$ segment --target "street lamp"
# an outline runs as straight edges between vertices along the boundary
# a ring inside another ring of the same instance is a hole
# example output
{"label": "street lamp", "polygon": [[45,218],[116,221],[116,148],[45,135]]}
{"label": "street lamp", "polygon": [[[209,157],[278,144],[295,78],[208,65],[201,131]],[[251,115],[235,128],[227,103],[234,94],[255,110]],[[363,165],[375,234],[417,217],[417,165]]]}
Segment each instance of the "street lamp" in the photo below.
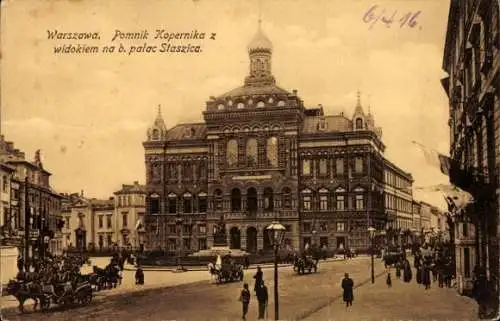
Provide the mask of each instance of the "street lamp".
{"label": "street lamp", "polygon": [[267,233],[271,244],[274,248],[274,294],[275,316],[275,320],[279,320],[279,309],[278,286],[278,250],[280,245],[283,240],[285,233],[286,228],[283,225],[276,221],[273,221],[273,223],[265,228],[270,233]]}
{"label": "street lamp", "polygon": [[177,264],[178,268],[176,268],[180,271],[184,270],[183,269],[181,265],[181,247],[183,246],[181,238],[181,229],[183,221],[183,219],[178,215],[175,220],[175,222],[177,229],[177,233],[179,245],[177,251]]}
{"label": "street lamp", "polygon": [[371,252],[370,250],[371,256],[371,277],[372,285],[375,281],[374,264],[374,242],[374,237],[376,229],[375,228],[370,226],[368,229],[367,229],[370,235],[371,245]]}

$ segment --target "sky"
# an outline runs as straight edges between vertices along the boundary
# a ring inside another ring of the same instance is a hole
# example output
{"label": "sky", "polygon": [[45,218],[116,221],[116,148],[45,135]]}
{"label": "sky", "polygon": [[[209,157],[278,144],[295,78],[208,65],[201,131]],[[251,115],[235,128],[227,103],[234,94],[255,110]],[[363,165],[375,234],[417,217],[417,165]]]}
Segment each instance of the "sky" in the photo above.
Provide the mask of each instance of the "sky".
{"label": "sky", "polygon": [[[366,112],[369,104],[377,126],[382,126],[386,157],[414,176],[414,186],[427,186],[448,182],[448,178],[426,163],[422,151],[410,142],[415,141],[445,154],[449,152],[448,102],[439,80],[444,77],[442,61],[449,5],[449,0],[394,0],[390,1],[338,0],[152,0],[144,1],[122,0],[2,0],[1,25],[1,132],[31,159],[37,149],[41,149],[45,168],[52,172],[51,185],[60,192],[83,192],[88,197],[107,198],[123,184],[145,181],[144,149],[142,144],[161,104],[168,128],[180,122],[201,122],[206,100],[242,85],[249,68],[247,45],[256,31],[260,15],[264,32],[273,43],[273,72],[279,86],[288,90],[297,89],[306,106],[314,107],[321,103],[327,114],[344,113],[350,117],[354,110],[357,90],[361,91],[361,100]],[[157,29],[187,33],[194,31],[207,33],[204,40],[177,40],[179,44],[200,44],[203,52],[195,54],[138,53],[132,54],[117,52],[121,42],[128,52],[130,46],[159,45],[167,40],[152,39]],[[114,53],[54,54],[54,46],[67,45],[117,46]],[[48,39],[48,33],[52,31],[98,33],[100,40]],[[445,208],[442,194],[415,191],[415,198]],[[149,31],[149,39],[126,39],[111,41],[117,30],[124,33]],[[388,25],[369,17],[393,17],[393,23]],[[209,39],[213,32],[216,40]]]}

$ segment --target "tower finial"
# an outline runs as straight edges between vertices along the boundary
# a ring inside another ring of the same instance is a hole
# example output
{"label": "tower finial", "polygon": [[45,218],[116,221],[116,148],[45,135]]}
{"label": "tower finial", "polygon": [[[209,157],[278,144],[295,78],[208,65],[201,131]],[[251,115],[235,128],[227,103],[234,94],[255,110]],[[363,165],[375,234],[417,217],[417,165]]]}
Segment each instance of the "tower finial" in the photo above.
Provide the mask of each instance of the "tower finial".
{"label": "tower finial", "polygon": [[371,96],[372,95],[368,94],[368,113],[371,114]]}
{"label": "tower finial", "polygon": [[162,116],[161,109],[161,104],[158,104],[158,116],[161,117]]}
{"label": "tower finial", "polygon": [[361,93],[358,89],[357,94],[357,106],[361,106],[360,97],[361,99]]}

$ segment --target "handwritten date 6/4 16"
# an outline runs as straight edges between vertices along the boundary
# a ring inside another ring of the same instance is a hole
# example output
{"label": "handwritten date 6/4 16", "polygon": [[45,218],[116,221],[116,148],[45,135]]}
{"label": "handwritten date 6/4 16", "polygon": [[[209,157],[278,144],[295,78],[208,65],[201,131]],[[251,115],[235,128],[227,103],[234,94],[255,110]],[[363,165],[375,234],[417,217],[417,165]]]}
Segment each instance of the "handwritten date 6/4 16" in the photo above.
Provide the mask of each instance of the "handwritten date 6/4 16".
{"label": "handwritten date 6/4 16", "polygon": [[369,29],[372,29],[375,24],[380,23],[384,24],[388,29],[394,23],[401,28],[405,27],[413,28],[418,27],[419,30],[422,27],[419,25],[417,20],[421,13],[421,11],[398,13],[397,9],[393,11],[388,11],[384,8],[379,8],[379,5],[374,5],[364,14],[363,18],[363,22],[370,24]]}

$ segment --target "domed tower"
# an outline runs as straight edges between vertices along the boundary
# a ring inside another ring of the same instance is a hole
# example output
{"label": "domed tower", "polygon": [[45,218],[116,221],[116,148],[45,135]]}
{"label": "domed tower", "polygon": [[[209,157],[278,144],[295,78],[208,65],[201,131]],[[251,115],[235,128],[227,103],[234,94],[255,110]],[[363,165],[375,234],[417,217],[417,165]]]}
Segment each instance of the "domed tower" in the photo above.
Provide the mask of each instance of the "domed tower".
{"label": "domed tower", "polygon": [[362,130],[366,130],[367,128],[367,123],[366,117],[362,108],[360,100],[360,93],[358,90],[357,95],[357,101],[352,121],[354,126],[353,130],[357,131]]}
{"label": "domed tower", "polygon": [[245,79],[245,86],[257,86],[274,85],[276,82],[271,70],[271,66],[273,46],[272,43],[262,30],[261,21],[260,19],[257,32],[248,45],[248,50],[250,61],[250,74]]}
{"label": "domed tower", "polygon": [[153,124],[149,129],[148,127],[147,136],[147,140],[150,141],[155,141],[162,140],[166,138],[167,128],[166,124],[162,116],[161,110],[161,106],[159,104],[158,106],[158,113],[156,118]]}

